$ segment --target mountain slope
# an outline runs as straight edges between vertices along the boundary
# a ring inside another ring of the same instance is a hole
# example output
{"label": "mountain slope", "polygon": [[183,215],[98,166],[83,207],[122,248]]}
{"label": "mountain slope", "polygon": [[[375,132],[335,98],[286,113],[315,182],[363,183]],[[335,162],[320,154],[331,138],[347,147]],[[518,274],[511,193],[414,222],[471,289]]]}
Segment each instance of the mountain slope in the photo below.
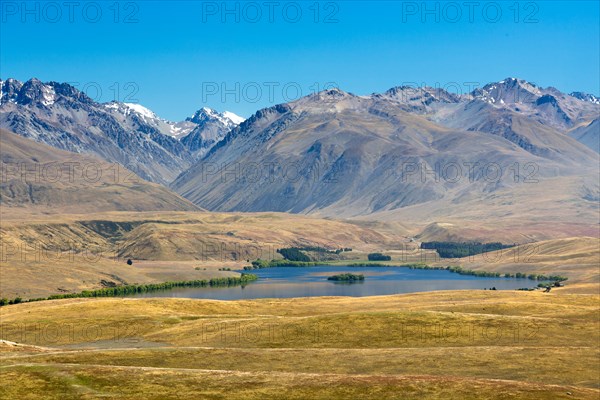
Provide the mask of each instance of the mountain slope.
{"label": "mountain slope", "polygon": [[198,210],[199,208],[160,185],[144,181],[130,171],[117,164],[110,164],[93,156],[71,153],[26,139],[0,128],[0,164],[1,169],[0,192],[0,204],[4,212],[13,212],[15,208],[33,210],[76,213],[110,211]]}
{"label": "mountain slope", "polygon": [[600,117],[591,122],[580,126],[568,132],[569,136],[575,139],[588,147],[596,152],[600,153]]}

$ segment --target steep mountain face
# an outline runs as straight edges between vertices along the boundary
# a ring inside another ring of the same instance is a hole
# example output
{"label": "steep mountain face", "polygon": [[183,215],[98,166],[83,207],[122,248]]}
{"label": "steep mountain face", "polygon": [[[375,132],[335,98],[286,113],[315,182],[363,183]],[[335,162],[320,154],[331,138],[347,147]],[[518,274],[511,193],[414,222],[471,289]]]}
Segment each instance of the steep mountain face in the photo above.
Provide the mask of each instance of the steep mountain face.
{"label": "steep mountain face", "polygon": [[186,120],[187,123],[197,124],[191,131],[181,138],[181,142],[198,158],[202,157],[216,144],[223,139],[228,132],[239,125],[244,119],[232,113],[228,112],[219,113],[207,107],[203,107]]}
{"label": "steep mountain face", "polygon": [[[13,79],[0,82],[0,126],[25,137],[71,152],[94,154],[110,162],[117,162],[125,166],[144,179],[158,183],[167,184],[204,154],[196,148],[208,149],[236,124],[223,125],[219,128],[202,129],[198,123],[193,121],[172,122],[160,118],[151,111],[137,104],[113,102],[101,104],[94,101],[84,94],[68,84],[53,82],[43,83],[35,78],[23,83]],[[185,139],[192,131],[194,136]],[[240,118],[231,114],[235,121]]]}
{"label": "steep mountain face", "polygon": [[116,211],[199,210],[196,206],[160,185],[142,180],[132,172],[116,164],[110,164],[94,156],[71,153],[57,149],[0,129],[0,205],[4,212],[13,212],[17,209],[77,213],[107,211]]}
{"label": "steep mountain face", "polygon": [[567,135],[524,114],[498,107],[475,96],[464,98],[425,90],[407,95],[401,87],[380,95],[358,96],[338,90],[325,91],[293,102],[261,110],[232,131],[206,154],[205,158],[178,177],[171,187],[195,203],[212,210],[237,211],[281,211],[351,217],[408,208],[431,202],[447,201],[456,204],[472,201],[496,192],[516,189],[526,183],[566,176],[593,176],[598,160],[595,153]]}

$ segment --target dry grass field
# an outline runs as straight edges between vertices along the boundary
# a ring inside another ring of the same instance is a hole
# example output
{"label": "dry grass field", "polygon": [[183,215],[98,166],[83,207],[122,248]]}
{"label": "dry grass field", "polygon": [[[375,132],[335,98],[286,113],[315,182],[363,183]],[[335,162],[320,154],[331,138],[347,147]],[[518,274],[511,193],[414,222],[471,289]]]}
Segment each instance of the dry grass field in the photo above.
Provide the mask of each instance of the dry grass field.
{"label": "dry grass field", "polygon": [[403,295],[357,298],[340,297],[227,301],[176,299],[81,299],[22,304],[2,308],[1,337],[14,343],[3,343],[0,381],[6,398],[32,399],[37,398],[141,398],[161,399],[190,398],[223,399],[395,399],[507,399],[596,399],[600,396],[599,295],[531,292],[449,291]]}

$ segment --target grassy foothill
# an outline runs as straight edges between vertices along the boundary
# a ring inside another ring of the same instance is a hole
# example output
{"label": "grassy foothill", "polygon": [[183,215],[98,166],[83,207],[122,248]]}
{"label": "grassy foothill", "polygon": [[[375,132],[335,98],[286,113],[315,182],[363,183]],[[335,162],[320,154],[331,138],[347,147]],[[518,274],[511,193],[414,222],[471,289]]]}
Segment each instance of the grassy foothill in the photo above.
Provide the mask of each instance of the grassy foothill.
{"label": "grassy foothill", "polygon": [[33,399],[124,398],[176,399],[180,398],[251,399],[345,399],[350,398],[373,399],[505,399],[597,399],[600,394],[598,377],[600,372],[599,296],[586,294],[486,291],[433,292],[357,298],[341,297],[223,301],[164,298],[81,298],[19,304],[2,308],[0,382],[5,398]]}

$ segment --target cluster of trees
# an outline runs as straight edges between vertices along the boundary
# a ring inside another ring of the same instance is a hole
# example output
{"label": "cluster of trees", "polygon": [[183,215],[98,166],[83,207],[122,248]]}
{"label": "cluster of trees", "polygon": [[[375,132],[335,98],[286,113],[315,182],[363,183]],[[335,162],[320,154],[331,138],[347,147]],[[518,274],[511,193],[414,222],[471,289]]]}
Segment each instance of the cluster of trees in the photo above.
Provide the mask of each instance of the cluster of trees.
{"label": "cluster of trees", "polygon": [[[59,299],[72,298],[103,297],[111,297],[125,295],[129,294],[144,293],[183,287],[220,287],[244,285],[258,279],[257,275],[244,273],[239,277],[230,277],[214,278],[207,280],[177,281],[166,282],[154,284],[144,284],[122,285],[113,287],[94,290],[88,290],[78,293],[58,294],[50,296],[46,298],[38,298],[26,300],[28,302]],[[18,297],[13,300],[1,299],[0,305],[18,304],[25,301]]]}
{"label": "cluster of trees", "polygon": [[[479,271],[464,269],[462,267],[458,266],[449,266],[445,268],[445,269],[451,271],[449,272],[457,273],[461,275],[468,275],[480,277],[502,277],[501,273],[497,272]],[[441,269],[444,269],[443,266]]]}
{"label": "cluster of trees", "polygon": [[283,256],[285,260],[294,261],[307,262],[311,261],[310,257],[303,252],[307,251],[311,252],[340,255],[343,252],[348,252],[352,251],[352,248],[341,248],[334,250],[332,250],[317,246],[307,246],[303,247],[299,247],[281,248],[276,251]]}
{"label": "cluster of trees", "polygon": [[243,270],[249,270],[266,268],[283,267],[307,267],[319,265],[323,265],[323,262],[313,262],[311,261],[307,262],[300,261],[278,260],[272,260],[270,261],[258,259],[259,260],[252,261],[250,266],[245,266]]}
{"label": "cluster of trees", "polygon": [[341,248],[333,250],[332,250],[317,246],[305,246],[303,247],[298,247],[295,249],[306,251],[334,254],[339,254],[343,252],[351,252],[353,248]]}
{"label": "cluster of trees", "polygon": [[531,280],[559,282],[565,281],[569,278],[563,276],[557,275],[530,274],[527,274],[518,272],[514,274],[508,273],[504,274],[504,277],[509,278],[526,278]]}
{"label": "cluster of trees", "polygon": [[312,260],[298,248],[281,248],[283,249],[278,249],[277,252],[282,255],[285,259],[291,261],[305,262],[309,262]]}
{"label": "cluster of trees", "polygon": [[393,265],[368,262],[370,263],[354,263],[347,265],[350,267],[395,267],[393,268],[404,267],[409,268],[415,266],[421,266],[425,264],[417,263],[412,263],[397,265]]}
{"label": "cluster of trees", "polygon": [[354,281],[364,281],[364,275],[360,274],[344,273],[343,274],[339,274],[327,277],[328,280],[337,281],[353,282]]}
{"label": "cluster of trees", "polygon": [[371,261],[391,261],[391,256],[385,255],[381,253],[372,253],[368,254],[368,260]]}
{"label": "cluster of trees", "polygon": [[515,246],[514,244],[503,244],[499,242],[484,243],[478,242],[454,242],[434,241],[430,242],[421,242],[421,249],[435,249],[441,258],[458,258],[470,256],[487,252],[494,251]]}

